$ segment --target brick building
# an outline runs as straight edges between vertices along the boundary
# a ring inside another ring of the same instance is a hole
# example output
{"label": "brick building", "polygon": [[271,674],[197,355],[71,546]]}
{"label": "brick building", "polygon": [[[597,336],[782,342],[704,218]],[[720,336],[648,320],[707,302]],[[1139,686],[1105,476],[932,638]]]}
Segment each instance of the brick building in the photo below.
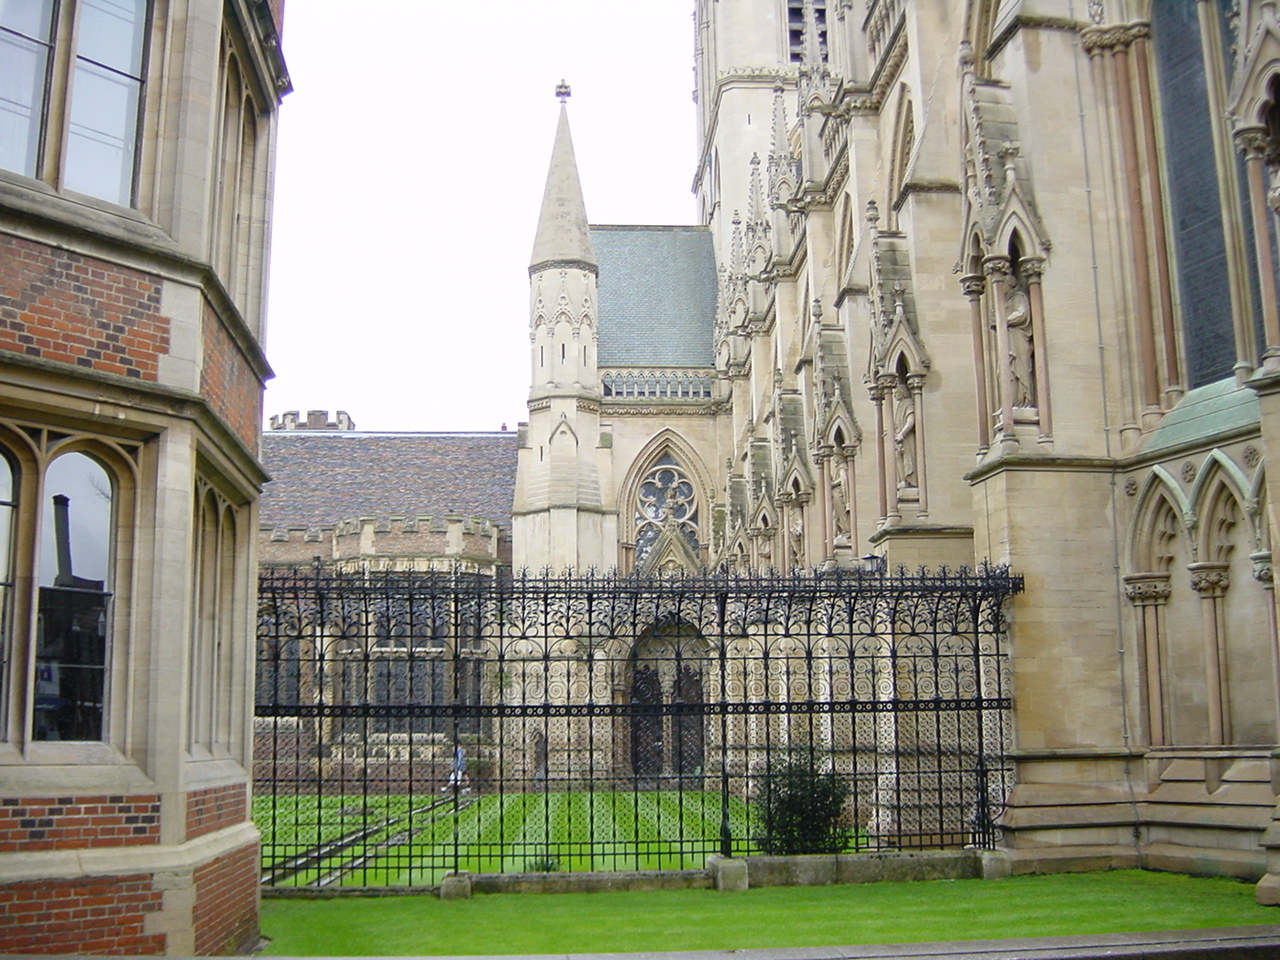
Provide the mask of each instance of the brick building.
{"label": "brick building", "polygon": [[278,42],[283,0],[62,0],[0,4],[0,414],[0,953],[211,954],[244,949],[257,939],[257,837],[248,811],[256,500],[265,476],[257,458],[262,386],[270,371],[261,349],[276,110],[290,83]]}

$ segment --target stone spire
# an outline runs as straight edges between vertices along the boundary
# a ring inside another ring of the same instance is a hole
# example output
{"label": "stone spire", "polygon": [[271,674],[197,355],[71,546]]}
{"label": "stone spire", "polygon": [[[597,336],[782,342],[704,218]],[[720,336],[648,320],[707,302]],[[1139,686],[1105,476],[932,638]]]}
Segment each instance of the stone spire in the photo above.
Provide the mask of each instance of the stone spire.
{"label": "stone spire", "polygon": [[561,110],[529,269],[530,274],[550,268],[572,267],[597,273],[597,264],[591,239],[569,127],[565,102],[569,89],[562,83],[556,90],[561,100]]}

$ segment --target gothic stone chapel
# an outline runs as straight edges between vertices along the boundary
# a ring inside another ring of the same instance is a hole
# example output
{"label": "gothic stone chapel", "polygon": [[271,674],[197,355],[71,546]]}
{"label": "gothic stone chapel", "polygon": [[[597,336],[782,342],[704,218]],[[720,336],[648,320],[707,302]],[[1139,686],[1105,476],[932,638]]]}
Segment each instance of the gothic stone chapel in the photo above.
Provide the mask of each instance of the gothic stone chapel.
{"label": "gothic stone chapel", "polygon": [[[490,457],[486,503],[419,491],[364,504],[316,499],[314,483],[268,489],[262,505],[261,556],[275,571],[318,559],[326,571],[461,571],[500,584],[511,570],[540,571],[543,604],[553,576],[601,569],[653,586],[651,620],[619,629],[557,622],[568,659],[601,656],[617,670],[600,688],[538,677],[565,704],[611,702],[618,717],[646,697],[668,705],[660,755],[637,761],[635,726],[542,725],[538,738],[492,739],[496,761],[528,778],[570,768],[575,743],[598,736],[609,775],[751,776],[753,734],[687,721],[728,675],[711,668],[719,620],[660,609],[665,584],[780,578],[821,592],[824,575],[865,599],[874,578],[917,569],[1012,570],[1022,581],[1003,595],[993,673],[976,662],[953,671],[958,687],[991,694],[1001,719],[996,840],[1014,872],[1141,866],[1248,877],[1264,903],[1279,903],[1280,661],[1271,556],[1274,520],[1267,462],[1280,453],[1280,325],[1275,247],[1280,175],[1280,26],[1275,3],[1244,0],[696,0],[697,226],[590,226],[575,164],[567,104],[561,110],[530,267],[530,413],[516,434],[474,435],[445,458],[446,435],[401,435],[441,476]],[[312,428],[292,414],[263,437],[270,471],[375,436]],[[515,683],[511,666],[477,667],[447,695],[499,714]],[[789,701],[863,703],[829,674],[830,683],[785,687]],[[882,781],[870,785],[855,828],[875,836],[888,802]],[[764,661],[742,664],[742,683],[766,702],[778,695]],[[925,688],[894,673],[871,702],[903,704]],[[887,735],[899,758],[942,736],[897,728]],[[512,637],[511,610],[481,641],[500,647]],[[766,620],[746,618],[739,636],[774,637]],[[836,642],[838,630],[812,628],[797,643]],[[552,643],[546,616],[520,640]],[[293,698],[334,697],[333,684]],[[842,734],[822,733],[834,759]]]}

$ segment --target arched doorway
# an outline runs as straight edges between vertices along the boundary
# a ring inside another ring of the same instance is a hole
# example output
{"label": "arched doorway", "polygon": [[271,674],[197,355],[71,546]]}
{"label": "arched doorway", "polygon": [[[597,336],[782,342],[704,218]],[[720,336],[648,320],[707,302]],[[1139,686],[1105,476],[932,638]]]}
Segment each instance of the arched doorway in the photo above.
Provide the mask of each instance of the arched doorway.
{"label": "arched doorway", "polygon": [[703,711],[703,677],[708,645],[695,629],[683,622],[651,627],[641,635],[634,648],[631,660],[630,703],[632,707],[630,749],[632,774],[642,789],[695,788],[691,780],[702,776],[705,762],[705,729]]}

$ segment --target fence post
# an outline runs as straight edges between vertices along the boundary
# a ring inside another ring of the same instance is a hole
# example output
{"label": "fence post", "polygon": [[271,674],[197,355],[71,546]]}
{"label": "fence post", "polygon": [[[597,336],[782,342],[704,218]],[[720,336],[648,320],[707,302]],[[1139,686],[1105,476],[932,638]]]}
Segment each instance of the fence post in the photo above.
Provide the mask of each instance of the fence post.
{"label": "fence post", "polygon": [[727,706],[727,686],[728,682],[726,620],[727,594],[721,592],[717,597],[717,612],[720,667],[720,693],[721,797],[720,854],[724,857],[732,857],[732,836],[729,811],[729,773]]}

